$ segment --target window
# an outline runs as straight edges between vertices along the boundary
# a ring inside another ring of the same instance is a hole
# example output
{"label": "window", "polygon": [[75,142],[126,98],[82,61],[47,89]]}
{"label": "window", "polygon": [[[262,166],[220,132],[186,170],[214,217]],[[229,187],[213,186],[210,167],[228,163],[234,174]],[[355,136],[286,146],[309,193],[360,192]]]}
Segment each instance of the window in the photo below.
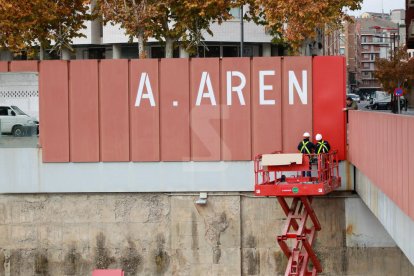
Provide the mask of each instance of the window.
{"label": "window", "polygon": [[203,47],[205,46],[201,46],[198,48],[199,56],[200,57],[220,57],[220,46],[209,46]]}
{"label": "window", "polygon": [[8,116],[7,108],[5,107],[0,107],[0,116]]}
{"label": "window", "polygon": [[238,57],[239,55],[239,47],[237,46],[223,46],[223,57]]}
{"label": "window", "polygon": [[[16,106],[11,106],[14,110],[17,115],[28,115],[25,113],[20,109]],[[11,110],[10,111],[11,113]]]}
{"label": "window", "polygon": [[370,68],[370,64],[368,63],[363,63],[363,68]]}
{"label": "window", "polygon": [[363,54],[363,58],[366,59],[370,58],[369,57],[369,54]]}
{"label": "window", "polygon": [[11,112],[13,111],[8,107],[0,107],[0,116],[12,116]]}

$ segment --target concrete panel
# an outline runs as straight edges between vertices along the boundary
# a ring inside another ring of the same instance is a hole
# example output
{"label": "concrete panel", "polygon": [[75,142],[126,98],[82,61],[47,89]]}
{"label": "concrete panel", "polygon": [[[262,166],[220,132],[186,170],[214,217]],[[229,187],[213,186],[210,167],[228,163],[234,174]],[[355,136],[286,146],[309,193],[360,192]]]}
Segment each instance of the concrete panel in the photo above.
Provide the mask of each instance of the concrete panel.
{"label": "concrete panel", "polygon": [[251,137],[251,95],[250,72],[250,58],[224,58],[221,62],[221,94],[222,108],[221,112],[222,124],[222,152],[221,154],[222,160],[252,160]]}
{"label": "concrete panel", "polygon": [[395,247],[396,244],[380,222],[363,202],[360,198],[347,198],[345,201],[346,232],[347,237],[346,244],[349,247]]}
{"label": "concrete panel", "polygon": [[[42,153],[36,149],[9,149],[1,148],[0,153],[0,164],[11,163],[7,166],[0,166],[0,175],[7,180],[0,187],[0,193],[32,193],[37,192],[41,193],[90,192],[175,192],[228,191],[252,191],[254,181],[253,162],[161,162],[113,163],[109,162],[101,163],[42,163]],[[17,165],[23,160],[24,167]],[[16,160],[15,164],[9,160]],[[22,179],[17,181],[14,179]]]}
{"label": "concrete panel", "polygon": [[32,60],[34,61],[11,61],[9,67],[9,71],[12,72],[37,72],[39,71],[38,66],[38,61]]}
{"label": "concrete panel", "polygon": [[206,59],[204,58],[196,58],[191,60],[190,65],[190,82],[191,88],[190,106],[191,114],[190,112],[191,154],[191,160],[198,161],[216,161],[220,160],[221,133],[220,128],[220,108],[221,104],[220,93],[220,76],[219,59],[213,58]]}
{"label": "concrete panel", "polygon": [[67,61],[45,61],[40,64],[39,88],[40,94],[40,119],[42,123],[41,128],[41,142],[43,150],[43,162],[69,162],[69,113],[68,84],[68,65]]}
{"label": "concrete panel", "polygon": [[13,193],[32,193],[41,188],[41,180],[39,174],[39,168],[38,164],[42,164],[42,160],[39,157],[41,156],[40,149],[32,148],[33,149],[25,148],[0,148],[0,169],[1,173],[0,180],[1,186],[0,184],[1,193],[8,193],[14,191]]}
{"label": "concrete panel", "polygon": [[357,179],[358,183],[357,187],[357,191],[363,201],[379,220],[398,246],[404,253],[414,266],[414,242],[411,237],[414,230],[414,220],[402,211],[393,200],[392,200],[373,183],[368,177],[358,170],[357,173]]}
{"label": "concrete panel", "polygon": [[130,121],[131,157],[132,161],[160,161],[160,156],[159,103],[159,80],[158,67],[159,61],[155,59],[147,59],[143,60],[130,60],[130,98],[129,102],[130,108]]}
{"label": "concrete panel", "polygon": [[82,60],[80,61],[71,61],[69,72],[71,76],[69,84],[70,89],[69,92],[70,137],[70,160],[73,162],[99,162],[99,131],[98,88],[98,60]]}
{"label": "concrete panel", "polygon": [[[323,134],[324,138],[330,141],[331,147],[338,150],[338,157],[341,161],[346,159],[346,140],[345,129],[346,113],[341,110],[345,105],[345,67],[345,58],[341,57],[314,57],[313,62],[313,132]],[[335,124],[335,128],[331,127]]]}
{"label": "concrete panel", "polygon": [[281,58],[277,57],[273,58],[254,58],[252,62],[252,128],[253,158],[258,154],[268,153],[278,151],[282,151],[282,98],[281,94],[282,86],[282,75]]}
{"label": "concrete panel", "polygon": [[[312,96],[313,98],[312,87],[312,57],[291,57],[283,59],[283,86],[282,99],[283,107],[282,111],[283,143],[283,152],[297,152],[297,146],[304,132],[313,133]],[[325,138],[329,141],[329,136]]]}
{"label": "concrete panel", "polygon": [[8,72],[8,68],[9,64],[7,61],[0,61],[0,72]]}
{"label": "concrete panel", "polygon": [[99,89],[100,111],[100,131],[101,161],[108,162],[130,161],[129,118],[128,69],[128,60],[101,60],[99,68]]}
{"label": "concrete panel", "polygon": [[190,110],[189,105],[190,101],[189,86],[189,59],[162,59],[160,63],[160,108],[161,160],[164,161],[190,161]]}

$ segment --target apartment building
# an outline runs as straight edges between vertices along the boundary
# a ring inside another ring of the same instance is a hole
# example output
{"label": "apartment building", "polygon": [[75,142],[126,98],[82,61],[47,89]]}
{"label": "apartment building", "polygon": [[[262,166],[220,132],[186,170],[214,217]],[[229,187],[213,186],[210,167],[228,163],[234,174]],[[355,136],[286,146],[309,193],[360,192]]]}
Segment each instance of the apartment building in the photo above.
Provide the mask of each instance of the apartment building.
{"label": "apartment building", "polygon": [[377,90],[381,90],[381,85],[378,80],[374,78],[375,65],[375,61],[380,58],[390,58],[394,50],[401,45],[398,23],[395,23],[388,19],[375,16],[357,18],[355,26],[355,41],[356,45],[355,54],[357,70],[356,71],[356,83],[360,94],[369,94]]}

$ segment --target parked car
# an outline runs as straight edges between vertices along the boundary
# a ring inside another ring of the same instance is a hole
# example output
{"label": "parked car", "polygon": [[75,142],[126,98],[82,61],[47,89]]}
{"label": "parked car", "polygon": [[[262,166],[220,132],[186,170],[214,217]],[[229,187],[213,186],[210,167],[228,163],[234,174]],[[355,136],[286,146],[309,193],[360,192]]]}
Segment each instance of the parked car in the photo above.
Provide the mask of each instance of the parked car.
{"label": "parked car", "polygon": [[350,97],[355,101],[355,102],[360,103],[361,99],[359,95],[353,94],[348,94],[345,96]]}
{"label": "parked car", "polygon": [[[370,100],[370,104],[365,107],[368,108],[375,110],[391,110],[391,96],[389,93],[382,91],[376,91],[372,98]],[[400,98],[400,108],[403,109],[407,103],[406,99],[402,95]]]}
{"label": "parked car", "polygon": [[16,106],[8,105],[0,105],[0,115],[1,133],[10,133],[17,137],[20,136],[24,136],[27,131],[32,131],[34,128],[38,134],[39,128],[39,122],[34,118],[29,116]]}

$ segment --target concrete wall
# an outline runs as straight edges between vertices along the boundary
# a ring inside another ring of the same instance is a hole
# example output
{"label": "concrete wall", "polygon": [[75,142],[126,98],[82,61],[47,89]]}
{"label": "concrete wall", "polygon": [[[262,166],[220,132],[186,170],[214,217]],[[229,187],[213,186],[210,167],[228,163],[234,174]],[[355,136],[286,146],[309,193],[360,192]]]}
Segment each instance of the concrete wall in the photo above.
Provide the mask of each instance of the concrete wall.
{"label": "concrete wall", "polygon": [[[4,137],[0,144],[0,161],[0,193],[66,193],[89,192],[107,193],[112,192],[188,192],[223,191],[252,191],[254,187],[254,165],[252,161],[212,162],[126,162],[86,163],[42,163],[42,150],[38,148],[12,148],[14,143],[8,143]],[[353,168],[348,162],[340,162],[340,174],[342,178],[341,190],[353,190]],[[20,138],[12,140],[16,143],[25,141]]]}
{"label": "concrete wall", "polygon": [[[90,275],[93,268],[123,268],[130,275],[283,275],[287,260],[279,249],[275,237],[280,233],[285,217],[274,198],[254,198],[249,194],[210,194],[206,206],[195,205],[196,196],[173,194],[94,194],[0,195],[0,275]],[[322,231],[317,239],[316,249],[322,261],[325,275],[413,275],[414,269],[397,247],[372,247],[380,240],[389,239],[384,232],[364,246],[357,243],[351,247],[347,247],[347,240],[358,234],[358,226],[349,227],[348,219],[352,213],[346,216],[347,204],[354,204],[358,198],[319,198],[315,200],[316,211],[322,224]]]}
{"label": "concrete wall", "polygon": [[414,231],[414,220],[407,215],[404,211],[399,208],[397,204],[384,193],[365,175],[359,170],[357,170],[356,179],[357,184],[356,189],[361,198],[372,212],[385,228],[413,265],[414,263],[414,241],[412,238]]}

